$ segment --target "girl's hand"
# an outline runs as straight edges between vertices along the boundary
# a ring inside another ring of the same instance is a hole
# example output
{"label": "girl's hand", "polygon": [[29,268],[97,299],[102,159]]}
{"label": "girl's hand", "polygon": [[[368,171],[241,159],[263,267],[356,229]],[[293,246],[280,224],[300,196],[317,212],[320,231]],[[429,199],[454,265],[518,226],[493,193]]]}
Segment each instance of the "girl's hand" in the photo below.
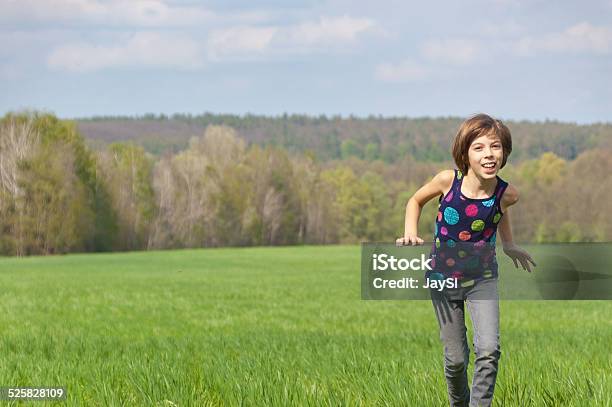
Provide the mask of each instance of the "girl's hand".
{"label": "girl's hand", "polygon": [[425,241],[419,237],[415,235],[406,235],[406,236],[396,239],[396,246],[418,245],[422,245]]}
{"label": "girl's hand", "polygon": [[518,268],[517,260],[520,263],[524,270],[531,272],[531,267],[529,263],[530,261],[535,267],[536,264],[529,254],[523,249],[516,245],[512,243],[513,244],[505,244],[503,247],[504,253],[509,256],[512,260],[516,268]]}

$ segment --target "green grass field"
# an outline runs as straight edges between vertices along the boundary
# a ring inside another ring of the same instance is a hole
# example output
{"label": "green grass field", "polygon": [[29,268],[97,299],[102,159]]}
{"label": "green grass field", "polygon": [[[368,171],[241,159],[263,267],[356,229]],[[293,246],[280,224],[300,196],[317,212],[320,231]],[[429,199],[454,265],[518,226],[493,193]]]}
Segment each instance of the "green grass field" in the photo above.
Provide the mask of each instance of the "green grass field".
{"label": "green grass field", "polygon": [[[0,339],[0,386],[66,386],[68,405],[280,405],[370,405],[447,406],[441,345],[432,306],[428,301],[361,301],[360,296],[360,247],[352,246],[193,250],[0,259],[0,322],[3,330]],[[502,301],[502,354],[494,404],[501,406],[612,406],[612,301]],[[57,404],[36,402],[36,406]]]}

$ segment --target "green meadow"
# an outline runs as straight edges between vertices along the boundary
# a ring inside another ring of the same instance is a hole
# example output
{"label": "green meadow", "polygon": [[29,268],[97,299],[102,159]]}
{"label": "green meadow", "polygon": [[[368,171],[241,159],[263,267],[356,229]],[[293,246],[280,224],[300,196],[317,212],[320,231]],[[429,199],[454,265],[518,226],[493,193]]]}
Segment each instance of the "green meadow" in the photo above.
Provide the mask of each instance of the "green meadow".
{"label": "green meadow", "polygon": [[[361,301],[359,246],[212,249],[16,258],[0,258],[0,355],[0,386],[66,386],[66,403],[36,402],[31,405],[144,405],[148,406],[265,405],[355,406],[360,405],[444,406],[448,404],[443,373],[443,356],[432,305],[427,301]],[[612,406],[612,301],[501,301],[502,354],[495,398],[497,406]]]}

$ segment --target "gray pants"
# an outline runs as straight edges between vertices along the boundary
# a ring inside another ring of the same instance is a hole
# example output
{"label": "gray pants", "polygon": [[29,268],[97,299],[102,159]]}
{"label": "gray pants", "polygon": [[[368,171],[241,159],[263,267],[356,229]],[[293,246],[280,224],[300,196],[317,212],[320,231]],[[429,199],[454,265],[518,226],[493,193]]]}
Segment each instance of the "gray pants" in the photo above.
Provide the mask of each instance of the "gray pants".
{"label": "gray pants", "polygon": [[[499,302],[497,288],[497,279],[486,279],[478,282],[471,287],[460,289],[451,295],[447,295],[436,291],[432,291],[432,300],[440,329],[440,337],[444,347],[444,362],[449,398],[451,406],[491,406],[498,368],[498,361],[501,355],[499,337]],[[474,329],[474,346],[475,356],[474,373],[471,392],[468,385],[467,370],[469,362],[469,350],[466,334],[464,300],[467,305]]]}

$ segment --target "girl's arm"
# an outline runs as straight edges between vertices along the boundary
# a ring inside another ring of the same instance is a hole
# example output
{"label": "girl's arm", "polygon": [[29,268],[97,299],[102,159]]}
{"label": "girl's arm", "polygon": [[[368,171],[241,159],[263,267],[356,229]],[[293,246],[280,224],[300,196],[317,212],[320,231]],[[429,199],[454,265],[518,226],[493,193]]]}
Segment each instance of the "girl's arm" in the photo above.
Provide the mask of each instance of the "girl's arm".
{"label": "girl's arm", "polygon": [[418,235],[417,227],[422,208],[428,201],[437,196],[443,195],[450,190],[454,177],[454,170],[446,170],[437,174],[432,180],[421,187],[409,200],[406,206],[405,219],[405,225],[404,236],[397,239],[396,242],[397,245],[408,245],[423,244],[424,241]]}
{"label": "girl's arm", "polygon": [[518,191],[513,185],[509,184],[506,189],[502,197],[500,205],[503,215],[500,222],[498,227],[498,231],[499,235],[503,242],[504,246],[513,244],[513,239],[511,226],[510,215],[509,207],[517,203],[519,199]]}
{"label": "girl's arm", "polygon": [[504,253],[511,258],[516,268],[518,268],[518,262],[520,262],[521,266],[527,271],[531,272],[530,262],[535,266],[536,264],[528,253],[513,242],[510,214],[509,207],[518,202],[519,196],[517,189],[509,184],[502,198],[501,207],[503,215],[498,227],[498,231],[499,235],[502,240]]}

